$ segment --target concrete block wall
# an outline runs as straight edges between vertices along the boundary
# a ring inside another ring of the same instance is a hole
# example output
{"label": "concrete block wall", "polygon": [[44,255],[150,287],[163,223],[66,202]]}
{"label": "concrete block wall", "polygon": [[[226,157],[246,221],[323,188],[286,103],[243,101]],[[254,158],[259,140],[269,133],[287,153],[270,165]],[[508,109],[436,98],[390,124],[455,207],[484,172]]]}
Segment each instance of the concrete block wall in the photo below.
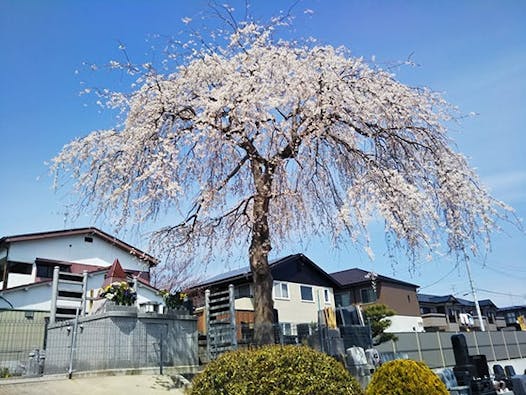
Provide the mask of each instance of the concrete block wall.
{"label": "concrete block wall", "polygon": [[[413,332],[409,333],[397,333],[398,341],[394,342],[390,341],[375,347],[381,352],[390,352],[407,354],[410,359],[426,362],[432,368],[451,367],[455,365],[454,353],[451,342],[451,337],[456,332],[434,332],[424,333]],[[484,354],[489,362],[494,361],[513,360],[526,358],[526,331],[488,331],[486,332],[474,332],[464,333],[470,356]]]}

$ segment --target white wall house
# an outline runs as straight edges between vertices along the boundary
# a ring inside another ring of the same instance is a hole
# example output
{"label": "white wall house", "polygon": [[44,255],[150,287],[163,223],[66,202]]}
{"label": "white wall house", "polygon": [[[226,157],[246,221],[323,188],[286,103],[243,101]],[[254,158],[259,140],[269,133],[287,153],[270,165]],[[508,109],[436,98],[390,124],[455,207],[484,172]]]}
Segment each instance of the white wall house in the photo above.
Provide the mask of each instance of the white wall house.
{"label": "white wall house", "polygon": [[[102,286],[109,268],[117,261],[130,279],[136,278],[137,304],[150,303],[163,303],[155,288],[149,284],[151,266],[157,265],[157,260],[148,254],[96,228],[75,229],[10,236],[0,238],[0,309],[7,308],[30,310],[50,311],[51,303],[53,268],[59,265],[60,271],[74,273],[87,272],[87,286],[88,294],[95,295]],[[75,302],[61,301],[63,307],[75,307]]]}
{"label": "white wall house", "polygon": [[[274,281],[273,297],[274,303],[274,307],[278,312],[278,317],[283,325],[284,334],[297,334],[294,329],[297,324],[314,323],[318,323],[318,311],[328,307],[335,309],[333,287],[322,286],[305,283],[299,283],[284,281]],[[290,331],[286,324],[290,324]]]}
{"label": "white wall house", "polygon": [[149,279],[149,272],[151,267],[157,264],[157,260],[148,254],[96,228],[81,228],[75,229],[11,236],[0,238],[0,289],[4,290],[16,286],[34,283],[46,278],[51,278],[50,274],[54,265],[69,266],[71,272],[91,271],[107,267],[109,267],[117,258],[124,270],[135,272],[145,278]]}

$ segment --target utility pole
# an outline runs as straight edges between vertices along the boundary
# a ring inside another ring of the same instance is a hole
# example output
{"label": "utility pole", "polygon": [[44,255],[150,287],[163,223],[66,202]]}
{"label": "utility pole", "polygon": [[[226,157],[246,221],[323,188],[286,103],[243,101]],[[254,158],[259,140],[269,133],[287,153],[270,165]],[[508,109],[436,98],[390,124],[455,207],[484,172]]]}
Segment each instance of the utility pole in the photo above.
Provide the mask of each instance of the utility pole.
{"label": "utility pole", "polygon": [[485,328],[481,312],[480,307],[476,294],[474,283],[471,274],[471,272],[469,264],[469,259],[467,256],[465,259],[465,263],[469,281],[476,309],[481,331],[485,331]]}

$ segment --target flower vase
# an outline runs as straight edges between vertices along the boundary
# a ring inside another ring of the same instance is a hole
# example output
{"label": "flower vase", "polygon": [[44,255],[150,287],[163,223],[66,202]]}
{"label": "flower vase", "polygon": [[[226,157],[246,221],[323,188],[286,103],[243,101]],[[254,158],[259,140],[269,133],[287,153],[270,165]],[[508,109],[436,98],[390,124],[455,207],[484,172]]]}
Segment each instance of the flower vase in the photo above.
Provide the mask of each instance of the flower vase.
{"label": "flower vase", "polygon": [[137,310],[137,307],[134,305],[126,305],[118,304],[113,301],[109,300],[107,300],[105,304],[105,310],[106,312],[113,311],[130,311],[132,312]]}

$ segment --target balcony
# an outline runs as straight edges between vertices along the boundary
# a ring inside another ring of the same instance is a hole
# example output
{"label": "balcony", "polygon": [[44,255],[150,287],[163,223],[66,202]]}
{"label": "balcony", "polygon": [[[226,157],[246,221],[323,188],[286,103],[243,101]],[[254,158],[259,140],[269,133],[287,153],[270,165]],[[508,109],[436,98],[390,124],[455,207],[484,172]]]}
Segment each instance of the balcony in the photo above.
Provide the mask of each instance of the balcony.
{"label": "balcony", "polygon": [[421,315],[422,319],[423,319],[423,323],[425,330],[447,331],[448,325],[445,314],[439,313],[427,313]]}
{"label": "balcony", "polygon": [[454,322],[450,322],[446,319],[446,315],[442,313],[428,313],[420,315],[422,316],[424,328],[427,331],[439,331],[456,332],[460,331],[460,327],[458,323]]}
{"label": "balcony", "polygon": [[506,322],[504,317],[496,317],[496,324],[497,330],[502,330],[500,329],[507,327]]}

